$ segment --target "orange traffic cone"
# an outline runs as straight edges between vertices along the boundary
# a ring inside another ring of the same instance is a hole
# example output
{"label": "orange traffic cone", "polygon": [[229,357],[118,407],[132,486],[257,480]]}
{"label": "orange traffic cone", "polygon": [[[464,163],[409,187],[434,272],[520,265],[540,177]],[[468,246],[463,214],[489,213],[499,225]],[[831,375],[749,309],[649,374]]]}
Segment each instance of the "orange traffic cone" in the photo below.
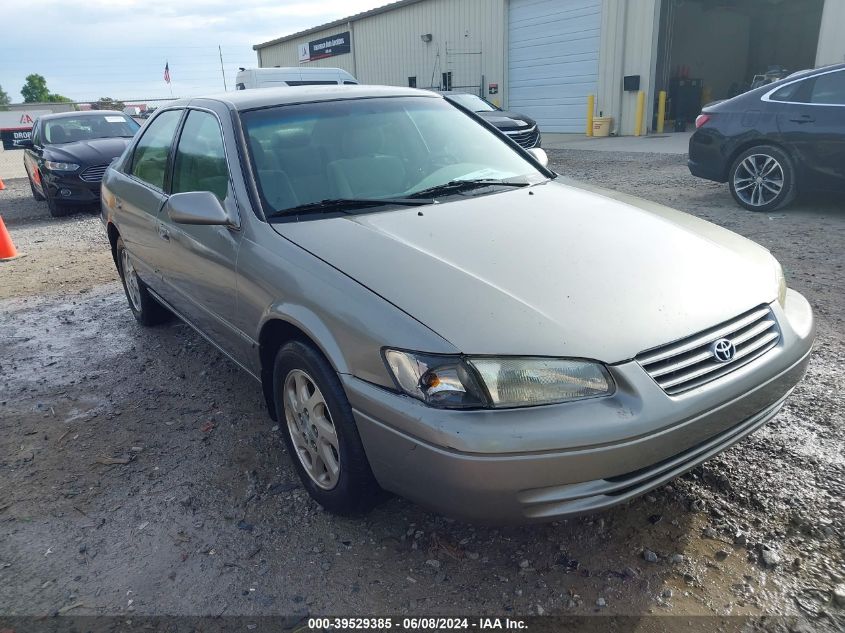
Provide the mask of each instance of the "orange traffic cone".
{"label": "orange traffic cone", "polygon": [[0,219],[0,261],[6,261],[18,257],[19,254],[12,241],[10,234],[9,235],[1,216]]}
{"label": "orange traffic cone", "polygon": [[3,182],[1,178],[0,181],[0,191],[4,190],[6,188],[4,183]]}

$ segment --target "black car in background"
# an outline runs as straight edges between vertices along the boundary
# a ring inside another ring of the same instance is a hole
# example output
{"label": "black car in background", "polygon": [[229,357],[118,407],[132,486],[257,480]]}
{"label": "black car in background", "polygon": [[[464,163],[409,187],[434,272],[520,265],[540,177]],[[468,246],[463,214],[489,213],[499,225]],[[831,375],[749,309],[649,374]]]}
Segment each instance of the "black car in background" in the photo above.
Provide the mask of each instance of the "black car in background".
{"label": "black car in background", "polygon": [[528,149],[541,146],[541,137],[536,123],[533,119],[521,114],[503,110],[475,94],[446,91],[441,91],[442,96],[451,102],[474,113],[497,128],[525,149]]}
{"label": "black car in background", "polygon": [[24,162],[33,196],[38,201],[46,200],[52,217],[62,216],[76,207],[97,204],[99,200],[101,180],[106,169],[113,159],[121,155],[140,126],[137,122],[122,112],[101,110],[97,111],[63,113],[42,116],[34,122],[31,139],[16,142],[18,146],[25,148]]}
{"label": "black car in background", "polygon": [[742,206],[753,211],[770,211],[788,205],[799,191],[845,191],[845,63],[798,73],[730,99],[705,107],[695,122],[697,128],[689,143],[689,169],[693,175],[718,182],[728,182],[733,197]]}

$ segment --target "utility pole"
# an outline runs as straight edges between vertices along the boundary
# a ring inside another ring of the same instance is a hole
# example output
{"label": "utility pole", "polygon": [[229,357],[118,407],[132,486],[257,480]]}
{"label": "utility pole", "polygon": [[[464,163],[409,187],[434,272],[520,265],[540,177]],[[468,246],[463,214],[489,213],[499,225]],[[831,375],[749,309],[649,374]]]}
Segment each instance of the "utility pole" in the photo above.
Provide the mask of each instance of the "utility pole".
{"label": "utility pole", "polygon": [[224,67],[222,53],[222,48],[219,44],[218,47],[219,55],[220,59],[221,71],[223,78],[224,87],[224,91],[227,91],[227,86]]}

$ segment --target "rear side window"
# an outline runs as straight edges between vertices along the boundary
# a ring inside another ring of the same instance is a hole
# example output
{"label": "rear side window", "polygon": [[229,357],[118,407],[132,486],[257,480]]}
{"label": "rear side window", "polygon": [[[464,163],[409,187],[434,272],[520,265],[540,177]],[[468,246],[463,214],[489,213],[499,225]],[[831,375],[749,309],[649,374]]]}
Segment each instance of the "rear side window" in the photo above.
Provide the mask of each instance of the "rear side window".
{"label": "rear side window", "polygon": [[192,110],[189,113],[181,134],[175,157],[173,177],[172,193],[203,191],[214,193],[221,201],[225,199],[228,187],[228,170],[226,162],[222,134],[216,117],[208,112]]}
{"label": "rear side window", "polygon": [[841,71],[817,76],[814,82],[810,97],[810,103],[817,104],[845,105],[845,72]]}
{"label": "rear side window", "polygon": [[153,120],[139,141],[134,151],[130,173],[143,181],[163,191],[168,156],[175,132],[182,115],[182,110],[170,110],[163,113]]}
{"label": "rear side window", "polygon": [[771,101],[790,102],[800,102],[799,96],[802,92],[806,82],[799,81],[783,87],[773,93],[769,98]]}

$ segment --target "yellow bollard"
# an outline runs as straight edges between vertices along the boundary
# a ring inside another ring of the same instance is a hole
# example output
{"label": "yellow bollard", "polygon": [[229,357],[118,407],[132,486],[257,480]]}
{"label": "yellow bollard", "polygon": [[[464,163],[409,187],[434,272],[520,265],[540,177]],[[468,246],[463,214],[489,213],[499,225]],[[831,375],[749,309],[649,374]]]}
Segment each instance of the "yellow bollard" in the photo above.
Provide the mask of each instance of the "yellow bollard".
{"label": "yellow bollard", "polygon": [[587,108],[587,124],[586,135],[589,137],[593,136],[593,123],[595,103],[595,95],[591,94],[588,95]]}
{"label": "yellow bollard", "polygon": [[664,130],[665,111],[667,94],[666,91],[659,91],[658,107],[657,128],[657,134],[662,134]]}
{"label": "yellow bollard", "polygon": [[645,95],[644,91],[639,91],[637,97],[636,117],[635,124],[635,136],[641,136],[642,132],[644,111]]}

